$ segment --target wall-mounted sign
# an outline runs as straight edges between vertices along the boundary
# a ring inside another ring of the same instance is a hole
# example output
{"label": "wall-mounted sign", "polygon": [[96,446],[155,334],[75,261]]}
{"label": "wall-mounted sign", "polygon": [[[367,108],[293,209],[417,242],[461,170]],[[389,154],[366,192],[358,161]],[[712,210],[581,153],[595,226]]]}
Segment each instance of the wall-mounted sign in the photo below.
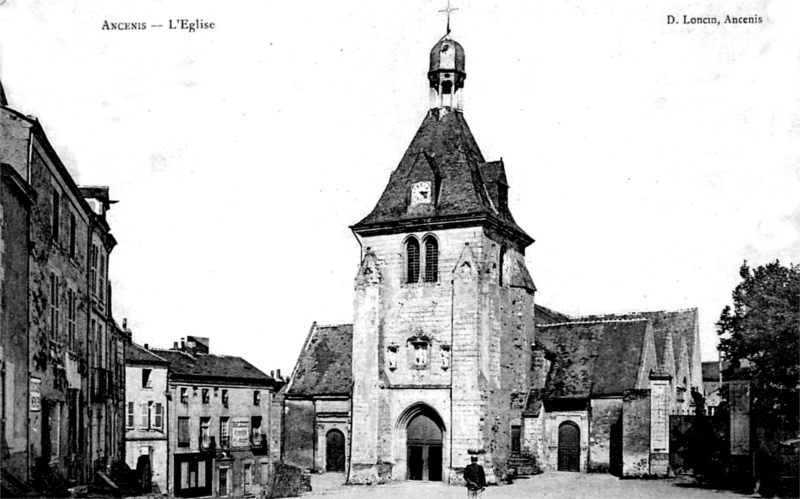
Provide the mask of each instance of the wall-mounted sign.
{"label": "wall-mounted sign", "polygon": [[29,392],[30,394],[30,411],[35,412],[41,411],[41,379],[32,377],[30,380]]}
{"label": "wall-mounted sign", "polygon": [[250,446],[249,433],[250,435],[250,419],[246,417],[237,417],[232,419],[231,440],[231,447],[237,448]]}

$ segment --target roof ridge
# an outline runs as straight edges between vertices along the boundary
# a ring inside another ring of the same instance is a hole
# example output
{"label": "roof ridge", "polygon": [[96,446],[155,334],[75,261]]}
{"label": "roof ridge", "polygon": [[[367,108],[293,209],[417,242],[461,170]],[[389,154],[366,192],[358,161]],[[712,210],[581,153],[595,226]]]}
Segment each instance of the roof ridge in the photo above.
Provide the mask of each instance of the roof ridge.
{"label": "roof ridge", "polygon": [[642,316],[642,318],[634,318],[610,320],[592,320],[580,321],[582,320],[570,321],[550,324],[546,324],[535,326],[541,328],[555,327],[559,326],[570,325],[584,325],[593,324],[616,323],[646,322],[650,320]]}
{"label": "roof ridge", "polygon": [[342,324],[316,324],[317,329],[318,328],[329,328],[347,326],[351,326],[354,324],[352,323],[344,323]]}

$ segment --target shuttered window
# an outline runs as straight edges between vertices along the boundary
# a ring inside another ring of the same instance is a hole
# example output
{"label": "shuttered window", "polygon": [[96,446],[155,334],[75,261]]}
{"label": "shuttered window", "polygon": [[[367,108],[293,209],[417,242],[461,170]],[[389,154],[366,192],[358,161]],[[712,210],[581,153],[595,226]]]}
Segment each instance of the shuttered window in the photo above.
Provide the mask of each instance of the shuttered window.
{"label": "shuttered window", "polygon": [[425,274],[424,278],[425,282],[438,282],[438,242],[434,237],[428,236],[425,240],[424,247],[425,245]]}
{"label": "shuttered window", "polygon": [[420,264],[420,246],[418,240],[414,238],[408,240],[406,247],[407,267],[407,283],[415,283],[419,280]]}

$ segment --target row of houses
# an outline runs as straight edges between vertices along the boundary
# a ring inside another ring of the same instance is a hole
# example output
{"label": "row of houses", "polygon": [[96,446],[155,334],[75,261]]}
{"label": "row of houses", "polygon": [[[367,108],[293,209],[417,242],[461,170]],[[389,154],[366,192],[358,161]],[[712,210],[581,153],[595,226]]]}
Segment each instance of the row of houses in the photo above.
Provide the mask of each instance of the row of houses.
{"label": "row of houses", "polygon": [[115,202],[106,186],[78,186],[48,138],[39,120],[11,108],[0,82],[0,262],[0,331],[0,373],[2,497],[14,497],[26,494],[66,496],[68,488],[99,484],[123,486],[133,476],[147,489],[182,497],[260,494],[281,446],[271,430],[278,415],[273,414],[273,391],[281,386],[280,372],[273,378],[239,357],[210,354],[208,338],[190,336],[174,344],[173,348],[157,350],[135,344],[124,319],[120,326],[112,314],[111,254],[117,243],[105,215]]}
{"label": "row of houses", "polygon": [[279,459],[280,446],[271,441],[273,422],[281,413],[274,413],[273,392],[283,384],[279,371],[277,376],[265,374],[240,357],[211,354],[209,338],[189,336],[167,349],[153,349],[132,343],[129,349],[126,371],[126,462],[129,468],[138,470],[140,475],[152,477],[152,484],[146,484],[146,489],[179,497],[218,496],[260,494],[269,483],[272,464]]}
{"label": "row of houses", "polygon": [[108,277],[112,251],[117,244],[105,216],[113,203],[107,186],[78,186],[51,144],[39,120],[10,108],[0,83],[0,235],[0,292],[2,299],[0,357],[2,364],[2,437],[0,441],[4,474],[22,482],[46,480],[52,473],[75,485],[86,483],[95,471],[106,471],[123,457],[124,351],[131,338],[124,326],[120,327],[112,316],[112,292]]}

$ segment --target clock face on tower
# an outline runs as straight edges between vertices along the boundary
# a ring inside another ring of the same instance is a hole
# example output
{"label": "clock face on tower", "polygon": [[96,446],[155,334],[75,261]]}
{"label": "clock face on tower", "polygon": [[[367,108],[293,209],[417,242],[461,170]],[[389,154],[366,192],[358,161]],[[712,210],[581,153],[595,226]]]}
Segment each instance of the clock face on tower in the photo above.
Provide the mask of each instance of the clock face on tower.
{"label": "clock face on tower", "polygon": [[420,204],[429,204],[431,201],[431,182],[419,182],[412,185],[411,190],[411,204],[412,206]]}

